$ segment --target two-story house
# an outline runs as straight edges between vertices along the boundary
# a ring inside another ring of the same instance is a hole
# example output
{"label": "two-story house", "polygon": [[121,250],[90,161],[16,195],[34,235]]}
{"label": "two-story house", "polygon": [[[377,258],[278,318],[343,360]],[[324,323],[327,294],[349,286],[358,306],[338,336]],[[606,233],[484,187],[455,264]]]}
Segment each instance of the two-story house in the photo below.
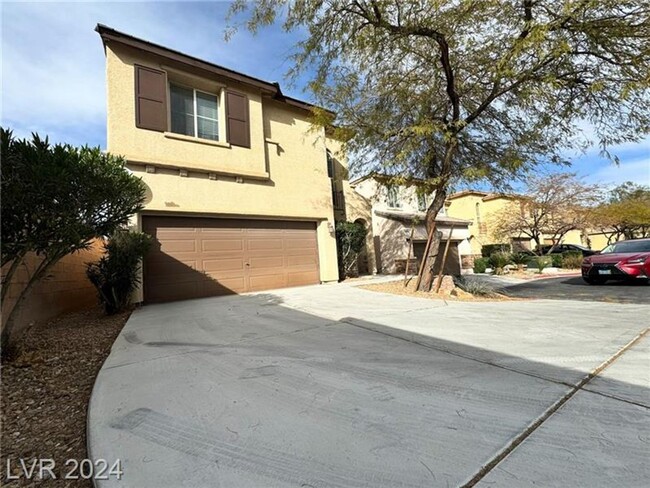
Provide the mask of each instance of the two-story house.
{"label": "two-story house", "polygon": [[143,262],[143,282],[137,300],[155,302],[335,281],[338,277],[331,179],[328,175],[328,139],[324,129],[314,130],[310,122],[311,104],[282,95],[279,84],[264,81],[120,32],[99,24],[96,29],[103,42],[106,58],[107,102],[107,149],[126,158],[129,169],[147,184],[146,208],[135,218],[134,226],[155,237],[155,246]]}
{"label": "two-story house", "polygon": [[[372,173],[350,182],[351,187],[368,202],[373,240],[373,249],[377,272],[388,273],[403,273],[408,259],[410,272],[417,270],[423,257],[428,236],[425,226],[426,211],[433,198],[433,194],[422,191],[422,182],[413,178],[408,184],[394,185],[390,184],[390,179],[380,174]],[[439,272],[447,240],[451,242],[444,270],[445,274],[458,275],[462,272],[461,266],[462,244],[469,236],[467,220],[451,217],[442,209],[436,219],[436,229],[443,234],[434,271]]]}
{"label": "two-story house", "polygon": [[[470,221],[468,241],[471,255],[480,258],[482,246],[490,244],[502,243],[511,245],[513,251],[529,251],[534,249],[536,243],[529,237],[521,234],[506,236],[497,235],[495,231],[495,218],[512,204],[520,202],[521,198],[514,194],[507,194],[470,190],[465,190],[453,194],[448,197],[446,202],[447,214],[452,216]],[[571,230],[563,239],[562,244],[574,244],[583,245],[596,249],[601,249],[607,245],[607,240],[601,231],[594,230]],[[559,244],[553,242],[552,236],[544,236],[543,244]],[[526,211],[522,206],[521,211]]]}

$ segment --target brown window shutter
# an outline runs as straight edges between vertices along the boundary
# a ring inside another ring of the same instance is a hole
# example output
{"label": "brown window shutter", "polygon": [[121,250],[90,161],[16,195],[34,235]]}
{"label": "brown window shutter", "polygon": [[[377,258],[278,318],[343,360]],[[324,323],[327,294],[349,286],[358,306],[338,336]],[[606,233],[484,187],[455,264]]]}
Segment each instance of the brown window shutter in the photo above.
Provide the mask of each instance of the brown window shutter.
{"label": "brown window shutter", "polygon": [[163,132],[167,130],[167,101],[166,74],[165,72],[142,66],[135,65],[135,103],[136,127]]}
{"label": "brown window shutter", "polygon": [[227,139],[230,144],[243,147],[250,148],[250,131],[249,116],[248,97],[238,93],[226,91],[226,99]]}

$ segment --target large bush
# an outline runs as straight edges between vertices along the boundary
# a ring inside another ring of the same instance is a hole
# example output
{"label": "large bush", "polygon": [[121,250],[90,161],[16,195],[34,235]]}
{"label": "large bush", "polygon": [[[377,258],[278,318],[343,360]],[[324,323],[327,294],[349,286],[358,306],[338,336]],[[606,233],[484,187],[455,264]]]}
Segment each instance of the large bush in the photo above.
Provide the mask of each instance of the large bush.
{"label": "large bush", "polygon": [[339,275],[341,279],[350,276],[355,276],[358,274],[357,267],[357,259],[359,255],[364,249],[367,230],[364,225],[354,222],[338,222],[336,225],[336,234],[338,258],[339,270]]}
{"label": "large bush", "polygon": [[498,243],[496,244],[491,244],[483,245],[481,249],[481,253],[483,257],[487,257],[489,258],[492,254],[500,252],[503,253],[511,253],[511,245],[502,243]]}
{"label": "large bush", "polygon": [[2,165],[1,188],[1,254],[4,271],[2,293],[3,299],[16,273],[28,254],[33,253],[40,259],[7,318],[2,332],[3,352],[4,357],[12,355],[13,345],[23,331],[17,331],[15,318],[24,300],[38,281],[46,277],[53,266],[66,255],[89,247],[95,238],[109,235],[126,223],[131,215],[141,210],[145,196],[145,186],[139,178],[129,173],[123,158],[102,152],[100,148],[82,147],[78,148],[65,144],[54,145],[34,134],[31,140],[16,140],[10,130],[0,128]]}
{"label": "large bush", "polygon": [[87,276],[98,291],[99,298],[103,305],[107,314],[113,314],[124,309],[129,305],[131,295],[139,283],[139,272],[141,260],[150,248],[153,240],[149,235],[139,232],[119,231],[110,237],[104,246],[106,254],[96,263],[88,263],[87,268]]}
{"label": "large bush", "polygon": [[563,260],[562,258],[562,254],[560,253],[554,253],[556,254],[551,254],[551,258],[552,266],[558,268],[562,267]]}
{"label": "large bush", "polygon": [[583,254],[578,251],[568,251],[561,254],[562,258],[561,263],[562,268],[572,269],[576,269],[580,268],[583,260]]}
{"label": "large bush", "polygon": [[483,258],[475,258],[474,261],[474,268],[473,266],[474,273],[485,273],[485,272],[489,265],[489,258],[485,257],[481,257]]}

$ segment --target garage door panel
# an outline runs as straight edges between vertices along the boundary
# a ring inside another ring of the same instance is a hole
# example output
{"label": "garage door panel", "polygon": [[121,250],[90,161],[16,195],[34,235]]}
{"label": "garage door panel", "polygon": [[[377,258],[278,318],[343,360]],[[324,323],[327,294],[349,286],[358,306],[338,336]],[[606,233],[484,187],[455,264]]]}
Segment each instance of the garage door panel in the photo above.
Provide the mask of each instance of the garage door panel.
{"label": "garage door panel", "polygon": [[157,236],[161,243],[160,248],[163,253],[196,252],[197,250],[196,245],[196,241],[194,238],[190,239],[178,240],[179,239],[171,240],[167,240],[163,237]]}
{"label": "garage door panel", "polygon": [[157,246],[145,257],[144,274],[145,301],[165,301],[262,290],[266,289],[318,283],[319,279],[316,227],[314,222],[299,222],[183,217],[161,217],[143,216],[143,229],[157,239]]}
{"label": "garage door panel", "polygon": [[201,292],[203,297],[223,295],[238,293],[242,293],[247,291],[244,277],[240,276],[238,277],[211,279],[207,279],[202,283]]}
{"label": "garage door panel", "polygon": [[161,257],[157,256],[147,260],[145,270],[153,276],[162,276],[180,274],[194,274],[198,268],[198,262],[195,260],[184,259],[186,260],[175,259],[171,259],[162,253]]}
{"label": "garage door panel", "polygon": [[287,239],[286,242],[287,249],[303,249],[312,250],[316,248],[316,241],[306,238],[294,238],[292,239]]}
{"label": "garage door panel", "polygon": [[262,274],[266,270],[279,270],[281,273],[284,266],[285,268],[284,256],[280,255],[279,256],[267,257],[250,257],[248,261],[250,268],[250,274]]}
{"label": "garage door panel", "polygon": [[298,286],[312,284],[318,281],[319,275],[317,271],[306,271],[304,272],[291,272],[287,274],[287,286]]}
{"label": "garage door panel", "polygon": [[251,251],[281,250],[283,249],[283,240],[281,235],[276,237],[274,236],[251,238],[248,239],[248,250]]}
{"label": "garage door panel", "polygon": [[204,238],[200,240],[201,244],[201,250],[204,252],[243,252],[244,248],[244,243],[242,239],[222,239]]}
{"label": "garage door panel", "polygon": [[233,272],[243,272],[245,265],[243,257],[239,257],[235,258],[215,259],[203,259],[203,270],[208,273],[212,274],[222,272],[222,273]]}
{"label": "garage door panel", "polygon": [[287,286],[284,273],[279,274],[274,274],[258,276],[250,276],[250,291],[258,291],[270,289],[286,287]]}
{"label": "garage door panel", "polygon": [[303,267],[307,266],[312,268],[318,264],[318,260],[317,256],[313,255],[298,255],[294,256],[287,256],[287,266],[292,267]]}

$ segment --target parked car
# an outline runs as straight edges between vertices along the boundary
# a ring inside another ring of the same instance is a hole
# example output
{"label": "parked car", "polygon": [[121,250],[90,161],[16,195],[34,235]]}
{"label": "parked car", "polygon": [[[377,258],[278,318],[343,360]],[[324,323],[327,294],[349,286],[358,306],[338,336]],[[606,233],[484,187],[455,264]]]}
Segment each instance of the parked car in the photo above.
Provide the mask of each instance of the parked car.
{"label": "parked car", "polygon": [[650,284],[650,238],[645,239],[639,239],[620,241],[608,246],[598,254],[584,258],[581,268],[583,280],[589,284],[596,285],[604,284],[607,280],[644,280]]}
{"label": "parked car", "polygon": [[542,246],[539,250],[538,254],[544,255],[551,254],[560,254],[566,252],[581,252],[584,257],[590,256],[598,253],[598,251],[595,251],[584,246],[573,244],[559,244],[554,246],[550,245]]}

